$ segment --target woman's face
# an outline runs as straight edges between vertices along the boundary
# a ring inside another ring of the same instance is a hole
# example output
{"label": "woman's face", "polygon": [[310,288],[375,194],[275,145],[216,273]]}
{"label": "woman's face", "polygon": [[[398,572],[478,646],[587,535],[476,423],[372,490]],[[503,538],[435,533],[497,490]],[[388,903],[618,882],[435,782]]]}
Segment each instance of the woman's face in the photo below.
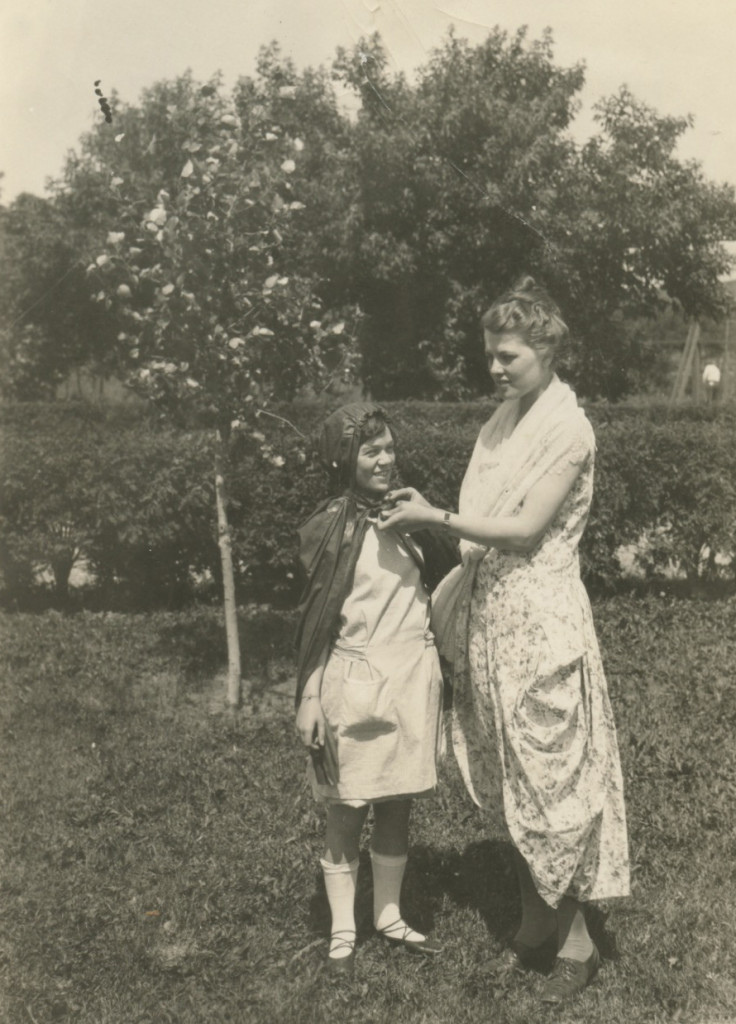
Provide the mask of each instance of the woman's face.
{"label": "woman's face", "polygon": [[395,463],[394,441],[389,428],[385,427],[382,433],[363,443],[360,447],[357,458],[355,474],[355,481],[357,489],[371,497],[378,497],[384,495],[390,488],[392,475]]}
{"label": "woman's face", "polygon": [[547,386],[552,376],[551,363],[551,354],[549,349],[535,348],[529,345],[521,334],[514,332],[498,334],[484,331],[485,348],[490,374],[502,399],[518,399],[527,396],[533,399]]}

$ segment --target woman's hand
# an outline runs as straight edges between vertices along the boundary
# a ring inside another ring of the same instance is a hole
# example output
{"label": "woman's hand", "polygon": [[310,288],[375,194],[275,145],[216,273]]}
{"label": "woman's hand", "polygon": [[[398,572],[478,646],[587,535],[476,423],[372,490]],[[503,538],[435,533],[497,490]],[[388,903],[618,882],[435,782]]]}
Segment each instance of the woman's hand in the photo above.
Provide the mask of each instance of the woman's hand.
{"label": "woman's hand", "polygon": [[426,507],[432,507],[428,501],[414,488],[410,487],[406,487],[390,491],[386,494],[386,500],[391,503],[402,501],[409,501],[417,503]]}
{"label": "woman's hand", "polygon": [[[395,503],[393,508],[385,509],[380,512],[377,525],[380,530],[396,529],[406,532],[437,526],[441,518],[441,512],[430,505],[414,489],[403,489],[394,493],[393,498]],[[407,500],[396,500],[397,496],[405,493],[410,490],[418,497]]]}
{"label": "woman's hand", "polygon": [[300,702],[296,717],[296,726],[300,739],[304,745],[315,749],[324,745],[325,737],[325,719],[318,696],[304,696]]}

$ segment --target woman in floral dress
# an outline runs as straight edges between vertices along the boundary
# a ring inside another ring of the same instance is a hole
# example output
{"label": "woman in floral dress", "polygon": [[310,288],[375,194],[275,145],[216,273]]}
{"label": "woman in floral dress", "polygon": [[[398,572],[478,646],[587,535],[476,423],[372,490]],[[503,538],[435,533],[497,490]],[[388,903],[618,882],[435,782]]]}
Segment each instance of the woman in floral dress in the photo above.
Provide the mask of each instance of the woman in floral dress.
{"label": "woman in floral dress", "polygon": [[472,799],[495,819],[514,846],[521,893],[522,921],[511,945],[493,965],[495,972],[510,973],[543,963],[548,950],[557,955],[541,996],[546,1004],[560,1003],[583,988],[599,969],[599,954],[586,928],[583,902],[628,895],[629,873],[623,787],[614,722],[587,594],[580,580],[578,544],[586,522],[592,496],[595,444],[593,432],[571,389],[554,374],[554,354],[568,331],[554,302],[528,277],[492,305],[482,320],[489,371],[504,401],[481,431],[462,485],[458,515],[430,507],[414,489],[393,491],[394,510],[382,514],[382,526],[404,529],[443,528],[461,540],[462,564],[442,581],[434,596],[433,623],[441,652],[452,663],[454,684],[453,743],[458,764]]}

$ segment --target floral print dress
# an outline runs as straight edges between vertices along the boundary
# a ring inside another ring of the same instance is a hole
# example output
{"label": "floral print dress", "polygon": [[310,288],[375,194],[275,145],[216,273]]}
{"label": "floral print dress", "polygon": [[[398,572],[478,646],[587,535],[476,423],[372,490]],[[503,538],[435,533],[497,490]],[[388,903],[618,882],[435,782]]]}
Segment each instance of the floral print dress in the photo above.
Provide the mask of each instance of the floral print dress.
{"label": "floral print dress", "polygon": [[474,584],[465,597],[468,628],[466,669],[456,680],[452,727],[454,751],[469,792],[525,858],[540,895],[553,907],[567,894],[583,901],[628,895],[629,871],[623,788],[615,727],[588,597],[579,576],[578,544],[588,516],[593,487],[594,439],[586,419],[560,465],[581,464],[581,473],[537,548],[529,555],[489,549],[477,567]]}

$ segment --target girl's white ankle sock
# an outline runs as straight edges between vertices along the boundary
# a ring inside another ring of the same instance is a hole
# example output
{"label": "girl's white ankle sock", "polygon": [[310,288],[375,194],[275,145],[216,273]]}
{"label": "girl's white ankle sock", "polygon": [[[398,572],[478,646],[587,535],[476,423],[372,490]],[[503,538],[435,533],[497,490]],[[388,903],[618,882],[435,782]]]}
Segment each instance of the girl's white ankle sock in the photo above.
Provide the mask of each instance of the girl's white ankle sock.
{"label": "girl's white ankle sock", "polygon": [[380,854],[371,849],[370,853],[372,864],[374,896],[374,924],[377,930],[385,932],[389,937],[414,941],[423,941],[426,937],[410,928],[403,919],[400,909],[400,893],[408,855],[393,856]]}
{"label": "girl's white ankle sock", "polygon": [[324,859],[320,861],[323,872],[326,891],[331,913],[331,940],[329,957],[338,959],[350,955],[355,943],[355,898],[359,861],[357,857],[353,862],[335,864]]}

